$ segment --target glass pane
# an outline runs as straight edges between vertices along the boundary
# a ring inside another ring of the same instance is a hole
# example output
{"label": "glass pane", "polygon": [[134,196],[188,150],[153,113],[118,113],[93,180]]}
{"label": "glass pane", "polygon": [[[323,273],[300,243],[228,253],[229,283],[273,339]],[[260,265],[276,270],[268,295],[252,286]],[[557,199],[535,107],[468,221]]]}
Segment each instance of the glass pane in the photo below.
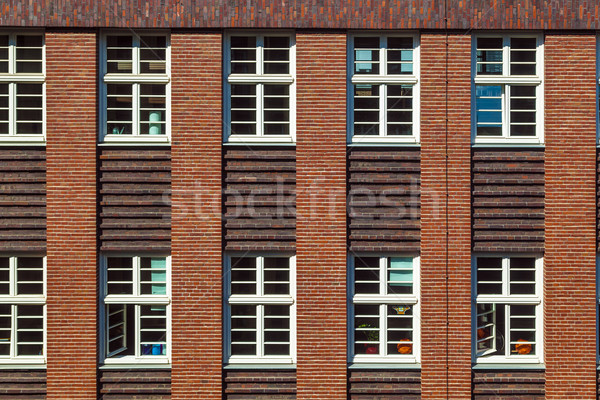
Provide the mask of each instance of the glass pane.
{"label": "glass pane", "polygon": [[140,260],[141,293],[151,295],[167,295],[167,259],[164,257],[142,257]]}
{"label": "glass pane", "polygon": [[387,305],[387,323],[388,327],[387,332],[387,351],[388,355],[401,354],[412,354],[413,348],[413,327],[412,329],[413,313],[412,306],[405,304]]}
{"label": "glass pane", "polygon": [[162,135],[166,134],[166,89],[165,85],[159,84],[141,84],[140,89],[140,134],[145,135]]}
{"label": "glass pane", "polygon": [[0,257],[0,294],[8,295],[9,293],[10,274],[9,261],[9,257]]}
{"label": "glass pane", "polygon": [[42,73],[43,47],[43,35],[17,35],[16,40],[16,73]]}
{"label": "glass pane", "polygon": [[289,135],[289,123],[290,119],[289,110],[289,85],[264,85],[264,112],[263,117],[265,126],[264,135],[271,135],[276,134],[283,135]]}
{"label": "glass pane", "polygon": [[166,72],[166,36],[140,36],[140,73],[146,73],[153,74]]}
{"label": "glass pane", "polygon": [[355,74],[379,74],[379,56],[380,48],[379,37],[354,37],[354,70]]}
{"label": "glass pane", "polygon": [[477,294],[502,294],[502,258],[496,257],[479,257],[477,260]]}
{"label": "glass pane", "polygon": [[235,257],[231,257],[231,295],[253,295],[257,294],[257,265],[255,257],[245,257],[241,258]]}
{"label": "glass pane", "polygon": [[379,135],[379,116],[380,98],[379,93],[380,89],[379,85],[372,85],[358,84],[354,86],[354,135]]}
{"label": "glass pane", "polygon": [[231,73],[249,74],[253,74],[257,73],[256,68],[256,49],[257,45],[256,41],[256,37],[250,36],[231,36]]}
{"label": "glass pane", "polygon": [[535,285],[535,277],[536,273],[535,262],[535,258],[512,258],[509,260],[510,270],[510,294],[536,294]]}
{"label": "glass pane", "polygon": [[127,337],[129,333],[127,330],[127,309],[126,305],[110,304],[107,307],[107,325],[108,335],[107,356],[112,353],[121,353],[127,349]]}
{"label": "glass pane", "polygon": [[387,286],[388,294],[413,294],[413,262],[412,258],[406,258],[390,257],[388,260],[388,279]]}
{"label": "glass pane", "polygon": [[9,73],[9,35],[0,35],[0,73]]}
{"label": "glass pane", "polygon": [[355,331],[354,335],[355,343],[355,354],[380,354],[380,327],[379,323],[380,307],[379,305],[364,305],[354,304],[354,325]]}
{"label": "glass pane", "polygon": [[503,38],[477,38],[477,75],[502,75],[503,71],[502,61],[503,55],[502,49],[503,47]]}
{"label": "glass pane", "polygon": [[12,318],[12,306],[7,304],[2,304],[0,307],[0,356],[10,356],[10,350]]}
{"label": "glass pane", "polygon": [[289,37],[264,37],[264,47],[263,51],[264,59],[264,74],[289,74]]}
{"label": "glass pane", "polygon": [[355,289],[355,294],[380,294],[380,261],[379,257],[355,257],[354,261],[355,271],[354,269]]}
{"label": "glass pane", "polygon": [[511,117],[510,136],[535,136],[536,132],[535,120],[536,120],[536,86],[510,86],[510,115]]}
{"label": "glass pane", "polygon": [[107,134],[122,135],[120,134],[132,135],[132,84],[107,84]]}
{"label": "glass pane", "polygon": [[476,88],[476,108],[477,130],[477,135],[482,136],[502,136],[502,86],[486,86],[478,85]]}
{"label": "glass pane", "polygon": [[231,85],[231,102],[232,106],[230,111],[231,125],[231,134],[250,134],[255,135],[256,133],[257,102],[256,95],[256,85],[239,85]]}
{"label": "glass pane", "polygon": [[412,60],[413,62],[413,47],[412,38],[401,38],[387,37],[387,73],[392,75],[395,74],[412,74],[413,70]]}
{"label": "glass pane", "polygon": [[38,305],[17,305],[17,355],[43,355],[43,322],[44,306]]}
{"label": "glass pane", "polygon": [[106,37],[107,47],[107,73],[132,73],[133,47],[132,36],[126,35],[115,36],[111,35]]}
{"label": "glass pane", "polygon": [[166,306],[162,305],[142,305],[140,308],[140,319],[139,326],[140,338],[141,354],[154,356],[167,355],[167,351],[166,342],[167,338],[166,323]]}
{"label": "glass pane", "polygon": [[265,355],[289,355],[290,332],[289,328],[290,310],[290,306],[280,306],[264,305],[264,351]]}
{"label": "glass pane", "polygon": [[109,295],[124,294],[133,294],[133,259],[130,257],[109,257],[107,260],[107,286]]}
{"label": "glass pane", "polygon": [[231,335],[232,339],[231,344],[231,353],[233,356],[240,355],[257,355],[257,328],[256,320],[257,314],[257,306],[251,305],[231,305]]}
{"label": "glass pane", "polygon": [[526,355],[536,355],[536,331],[535,327],[536,311],[536,306],[530,305],[509,305],[510,313],[510,343],[511,355],[521,356]]}
{"label": "glass pane", "polygon": [[510,71],[511,75],[536,75],[536,38],[510,38],[511,45],[510,58]]}
{"label": "glass pane", "polygon": [[263,273],[264,279],[264,294],[269,295],[269,294],[278,295],[286,295],[290,293],[289,284],[290,279],[289,262],[289,258],[281,257],[264,257],[264,269]]}
{"label": "glass pane", "polygon": [[39,257],[19,257],[17,260],[17,294],[43,295],[43,258]]}

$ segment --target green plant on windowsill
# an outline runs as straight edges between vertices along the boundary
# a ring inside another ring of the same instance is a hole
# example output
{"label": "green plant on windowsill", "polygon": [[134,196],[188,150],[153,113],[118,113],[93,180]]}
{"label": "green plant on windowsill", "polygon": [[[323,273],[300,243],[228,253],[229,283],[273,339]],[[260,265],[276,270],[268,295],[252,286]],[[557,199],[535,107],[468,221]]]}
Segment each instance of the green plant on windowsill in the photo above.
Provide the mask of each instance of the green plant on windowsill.
{"label": "green plant on windowsill", "polygon": [[374,343],[364,343],[363,345],[365,349],[365,354],[378,354],[379,350],[379,346],[377,342],[379,341],[379,333],[378,329],[367,323],[363,323],[365,324],[361,324],[356,328],[371,329],[369,330],[363,330],[361,331],[366,341]]}

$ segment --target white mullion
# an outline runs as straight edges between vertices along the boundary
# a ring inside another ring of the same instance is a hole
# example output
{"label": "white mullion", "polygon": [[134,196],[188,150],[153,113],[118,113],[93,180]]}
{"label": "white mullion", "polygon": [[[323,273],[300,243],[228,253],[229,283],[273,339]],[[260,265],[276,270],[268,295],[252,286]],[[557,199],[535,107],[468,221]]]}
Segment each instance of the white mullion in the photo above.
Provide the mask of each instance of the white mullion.
{"label": "white mullion", "polygon": [[10,348],[10,358],[15,358],[17,354],[16,348],[17,332],[17,321],[16,323],[17,315],[17,307],[15,304],[11,304],[11,309],[10,313],[11,317],[11,331],[10,335],[11,339]]}
{"label": "white mullion", "polygon": [[135,338],[134,343],[135,348],[134,351],[134,355],[136,358],[141,356],[141,336],[140,332],[141,324],[141,320],[140,305],[136,304],[132,307],[134,307],[134,334]]}
{"label": "white mullion", "polygon": [[16,34],[13,33],[9,35],[8,52],[9,68],[8,73],[11,75],[16,73]]}
{"label": "white mullion", "polygon": [[510,336],[511,331],[510,326],[510,315],[512,311],[510,307],[511,307],[511,304],[503,304],[504,310],[505,326],[505,330],[504,334],[505,336],[504,340],[505,354],[506,357],[510,357],[511,353],[510,352],[510,341],[511,343]]}
{"label": "white mullion", "polygon": [[507,139],[510,138],[510,84],[501,84],[502,92],[501,90],[502,101],[501,103],[503,108],[502,113],[502,125],[503,127],[502,132],[502,136]]}
{"label": "white mullion", "polygon": [[386,311],[387,304],[379,304],[380,309],[379,312],[380,324],[379,322],[380,328],[379,340],[380,352],[380,356],[386,357],[387,353],[387,346]]}
{"label": "white mullion", "polygon": [[259,297],[264,296],[264,257],[256,257],[256,295]]}
{"label": "white mullion", "polygon": [[256,328],[257,330],[255,338],[257,350],[257,355],[260,359],[264,357],[264,320],[263,322],[264,314],[264,305],[256,305],[256,315],[257,319]]}
{"label": "white mullion", "polygon": [[382,83],[379,84],[380,100],[380,117],[379,132],[379,136],[386,136],[387,124],[387,84]]}
{"label": "white mullion", "polygon": [[[264,83],[256,83],[256,135],[260,137],[264,136],[264,110]],[[259,77],[264,75],[264,35],[256,35],[256,73]]]}
{"label": "white mullion", "polygon": [[17,116],[16,109],[16,84],[17,83],[13,82],[8,83],[9,91],[8,99],[9,101],[9,117],[8,115],[9,123],[9,136],[16,136],[16,130],[17,126],[16,121]]}
{"label": "white mullion", "polygon": [[387,295],[387,258],[385,257],[380,257],[379,259],[380,275],[380,285],[379,296],[383,296]]}
{"label": "white mullion", "polygon": [[140,131],[140,111],[139,107],[140,101],[139,102],[140,88],[140,84],[141,83],[137,82],[132,84],[132,136],[138,136]]}
{"label": "white mullion", "polygon": [[384,36],[380,36],[380,47],[379,51],[380,55],[379,59],[380,65],[380,70],[379,74],[384,76],[388,76],[387,69],[387,36],[383,35]]}
{"label": "white mullion", "polygon": [[140,258],[139,256],[136,256],[132,257],[132,264],[133,272],[132,270],[133,297],[137,297],[140,296],[141,291],[140,284],[141,279],[140,278]]}

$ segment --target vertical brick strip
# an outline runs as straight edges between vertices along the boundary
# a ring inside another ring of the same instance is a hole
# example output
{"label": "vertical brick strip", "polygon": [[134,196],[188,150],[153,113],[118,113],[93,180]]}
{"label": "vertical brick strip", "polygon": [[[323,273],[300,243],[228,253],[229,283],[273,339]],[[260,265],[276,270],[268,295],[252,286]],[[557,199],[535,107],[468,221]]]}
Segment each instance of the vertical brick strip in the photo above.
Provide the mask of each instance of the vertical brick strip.
{"label": "vertical brick strip", "polygon": [[[470,36],[449,35],[448,41],[448,116],[445,115],[446,101],[445,84],[446,36],[438,34],[422,34],[421,39],[421,134],[422,148],[421,171],[421,249],[422,399],[471,399],[471,281],[470,160],[470,51],[471,41]],[[446,145],[446,116],[448,120],[448,141]],[[447,172],[448,185],[446,185],[446,157],[448,157]],[[446,287],[451,291],[451,298],[447,297]],[[448,232],[448,247],[446,243],[446,228]],[[448,194],[448,209],[445,201]],[[446,325],[447,309],[449,317]]]}
{"label": "vertical brick strip", "polygon": [[595,234],[596,120],[596,37],[591,35],[547,35],[545,42],[545,135],[546,139],[545,256],[544,270],[546,399],[596,399],[596,320],[595,281],[596,261]]}
{"label": "vertical brick strip", "polygon": [[97,80],[96,34],[68,32],[60,33],[46,32],[47,84],[46,88],[47,120],[47,354],[47,399],[97,399],[97,259],[96,202]]}
{"label": "vertical brick strip", "polygon": [[222,397],[222,310],[221,295],[222,291],[221,218],[221,161],[222,135],[221,124],[222,62],[221,35],[214,33],[193,34],[180,33],[171,35],[172,79],[172,253],[172,399],[216,400]]}
{"label": "vertical brick strip", "polygon": [[297,354],[297,399],[302,400],[347,399],[346,313],[346,203],[346,34],[299,33],[296,37],[297,65],[297,302]]}

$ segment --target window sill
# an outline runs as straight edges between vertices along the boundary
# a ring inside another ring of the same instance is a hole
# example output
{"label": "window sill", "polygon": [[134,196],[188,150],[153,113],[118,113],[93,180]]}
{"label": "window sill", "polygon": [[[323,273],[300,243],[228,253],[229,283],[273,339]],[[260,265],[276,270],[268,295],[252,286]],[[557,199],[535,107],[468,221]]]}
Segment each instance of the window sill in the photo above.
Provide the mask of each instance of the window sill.
{"label": "window sill", "polygon": [[292,136],[230,136],[226,138],[224,144],[237,145],[256,145],[258,144],[263,145],[286,144],[290,144],[295,145],[295,142]]}
{"label": "window sill", "polygon": [[267,363],[261,364],[263,363],[250,363],[244,364],[230,363],[224,365],[222,369],[229,370],[255,370],[259,369],[276,370],[296,370],[296,364],[285,364]]}
{"label": "window sill", "polygon": [[2,135],[0,138],[0,146],[45,146],[46,142],[45,136],[41,135]]}
{"label": "window sill", "polygon": [[538,141],[535,142],[523,141],[512,142],[514,141],[475,141],[472,145],[473,148],[538,148],[542,149],[545,148],[545,144]]}
{"label": "window sill", "polygon": [[104,370],[119,370],[128,369],[126,370],[133,369],[171,369],[171,365],[168,363],[163,364],[159,363],[124,363],[120,364],[104,364],[99,367],[99,369]]}
{"label": "window sill", "polygon": [[0,362],[0,370],[33,370],[31,369],[46,370],[46,365],[45,361],[39,362],[15,362],[15,360],[5,361]]}
{"label": "window sill", "polygon": [[415,137],[387,137],[365,136],[352,136],[351,141],[347,145],[361,146],[359,145],[378,146],[412,146],[419,147],[420,144]]}
{"label": "window sill", "polygon": [[348,363],[348,369],[355,370],[376,369],[387,370],[391,369],[398,370],[421,370],[421,363],[405,363],[401,362],[387,363],[376,363],[358,362]]}
{"label": "window sill", "polygon": [[488,363],[490,364],[483,363],[473,364],[472,367],[473,370],[545,370],[545,364],[541,363],[512,363],[508,362],[506,363]]}
{"label": "window sill", "polygon": [[170,145],[170,138],[165,135],[155,136],[154,137],[147,135],[140,135],[132,136],[134,135],[111,136],[106,135],[100,142],[99,145],[104,146],[141,145]]}
{"label": "window sill", "polygon": [[142,358],[135,359],[134,357],[125,357],[118,359],[105,359],[104,362],[100,368],[113,369],[136,368],[170,368],[170,363],[169,359],[164,356],[156,356],[152,357],[146,356],[147,358],[142,359]]}

